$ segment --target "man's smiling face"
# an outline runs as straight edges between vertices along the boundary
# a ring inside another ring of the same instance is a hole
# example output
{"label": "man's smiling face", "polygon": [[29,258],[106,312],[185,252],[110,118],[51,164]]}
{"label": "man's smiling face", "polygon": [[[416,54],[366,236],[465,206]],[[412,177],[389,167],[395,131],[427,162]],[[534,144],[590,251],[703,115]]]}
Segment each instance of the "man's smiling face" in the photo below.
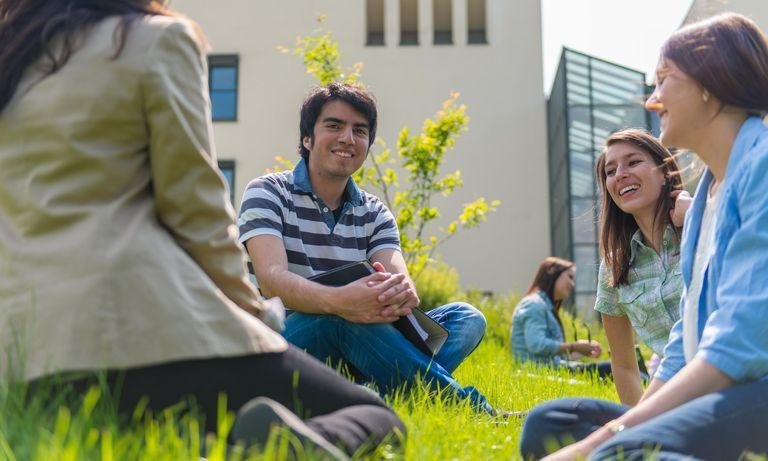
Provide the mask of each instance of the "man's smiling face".
{"label": "man's smiling face", "polygon": [[333,100],[324,105],[313,128],[313,138],[305,137],[302,141],[304,145],[310,152],[308,161],[309,171],[319,179],[335,181],[345,181],[361,167],[367,156],[369,145],[369,127],[366,117],[354,109],[351,105],[339,100]]}

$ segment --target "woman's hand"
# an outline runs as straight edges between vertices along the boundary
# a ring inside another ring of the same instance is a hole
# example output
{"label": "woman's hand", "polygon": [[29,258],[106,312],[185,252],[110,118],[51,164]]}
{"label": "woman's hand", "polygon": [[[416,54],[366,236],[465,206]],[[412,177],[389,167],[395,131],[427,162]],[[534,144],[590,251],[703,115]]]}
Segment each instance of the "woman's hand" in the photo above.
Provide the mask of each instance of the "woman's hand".
{"label": "woman's hand", "polygon": [[583,356],[595,358],[599,356],[602,350],[600,343],[596,341],[579,340],[575,342],[570,344],[569,349],[572,353],[570,355],[572,359],[576,359]]}
{"label": "woman's hand", "polygon": [[594,447],[593,448],[589,442],[588,444],[586,439],[567,446],[543,458],[542,461],[567,461],[584,460]]}
{"label": "woman's hand", "polygon": [[675,190],[670,193],[670,196],[674,202],[673,206],[670,210],[670,218],[674,227],[681,227],[684,222],[685,215],[692,202],[692,197],[686,190]]}
{"label": "woman's hand", "polygon": [[592,433],[587,438],[567,446],[543,458],[542,461],[564,461],[583,460],[596,448],[605,441],[612,437],[613,433],[603,427]]}
{"label": "woman's hand", "polygon": [[281,333],[284,329],[285,313],[285,309],[280,299],[281,298],[271,298],[269,299],[263,298],[259,300],[263,309],[255,315],[259,318],[259,319],[277,333]]}

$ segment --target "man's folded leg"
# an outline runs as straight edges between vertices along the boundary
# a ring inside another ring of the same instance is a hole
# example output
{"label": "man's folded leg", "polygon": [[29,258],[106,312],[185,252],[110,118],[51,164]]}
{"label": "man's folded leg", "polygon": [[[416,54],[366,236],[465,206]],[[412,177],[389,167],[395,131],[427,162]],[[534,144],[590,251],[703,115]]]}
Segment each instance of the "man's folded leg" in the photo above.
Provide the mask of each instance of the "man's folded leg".
{"label": "man's folded leg", "polygon": [[295,312],[286,318],[283,334],[287,341],[311,355],[322,362],[334,367],[342,365],[344,369],[344,374],[348,374],[356,383],[363,383],[369,380],[369,377],[361,372],[345,359],[340,349],[338,331],[340,318],[336,316],[313,314],[307,314]]}
{"label": "man's folded leg", "polygon": [[[442,365],[420,351],[390,324],[360,324],[347,321],[337,316],[294,313],[287,318],[284,336],[288,341],[322,361],[330,360],[334,363],[340,360],[350,364],[379,387],[382,393],[388,393],[400,385],[413,383],[416,376],[420,376],[433,387],[446,388],[462,399],[469,399],[473,406],[479,410],[494,413],[485,396],[472,386],[462,387]],[[485,321],[483,317],[482,324],[484,329]]]}
{"label": "man's folded leg", "polygon": [[343,359],[339,346],[338,321],[339,317],[330,315],[308,314],[295,312],[286,317],[283,335],[286,340],[300,349],[302,349],[322,362],[331,361],[334,365]]}

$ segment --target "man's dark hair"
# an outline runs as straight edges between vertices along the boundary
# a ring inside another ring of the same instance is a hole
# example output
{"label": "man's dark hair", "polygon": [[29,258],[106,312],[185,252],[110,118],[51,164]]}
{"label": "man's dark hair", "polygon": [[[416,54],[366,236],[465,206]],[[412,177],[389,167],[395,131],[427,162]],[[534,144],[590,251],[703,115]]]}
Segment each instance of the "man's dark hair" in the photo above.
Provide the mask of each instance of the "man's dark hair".
{"label": "man's dark hair", "polygon": [[367,89],[355,84],[335,82],[324,86],[319,86],[312,89],[303,102],[300,114],[300,122],[299,153],[306,162],[310,152],[303,144],[303,138],[308,137],[314,143],[314,126],[324,106],[328,103],[334,101],[342,101],[348,104],[367,119],[369,136],[369,148],[373,143],[376,135],[377,121],[377,110],[374,97]]}

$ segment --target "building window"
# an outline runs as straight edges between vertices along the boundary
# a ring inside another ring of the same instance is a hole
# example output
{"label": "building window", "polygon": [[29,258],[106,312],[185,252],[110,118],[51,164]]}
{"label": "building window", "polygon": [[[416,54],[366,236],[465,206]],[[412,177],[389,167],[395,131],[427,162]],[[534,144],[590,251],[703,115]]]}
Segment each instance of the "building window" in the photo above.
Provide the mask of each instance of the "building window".
{"label": "building window", "polygon": [[385,45],[384,32],[384,0],[367,0],[366,5],[366,15],[367,33],[366,46],[381,46]]}
{"label": "building window", "polygon": [[433,22],[434,26],[433,35],[433,43],[436,45],[449,44],[453,44],[452,31],[452,0],[433,0]]}
{"label": "building window", "polygon": [[226,181],[231,202],[234,206],[235,194],[234,196],[235,184],[235,160],[218,160],[218,166],[220,170]]}
{"label": "building window", "polygon": [[468,31],[467,44],[487,44],[486,21],[486,0],[468,0]]}
{"label": "building window", "polygon": [[418,0],[400,0],[400,45],[418,45]]}
{"label": "building window", "polygon": [[212,55],[208,57],[210,95],[212,110],[212,117],[213,121],[237,121],[238,72],[239,59],[237,55]]}

